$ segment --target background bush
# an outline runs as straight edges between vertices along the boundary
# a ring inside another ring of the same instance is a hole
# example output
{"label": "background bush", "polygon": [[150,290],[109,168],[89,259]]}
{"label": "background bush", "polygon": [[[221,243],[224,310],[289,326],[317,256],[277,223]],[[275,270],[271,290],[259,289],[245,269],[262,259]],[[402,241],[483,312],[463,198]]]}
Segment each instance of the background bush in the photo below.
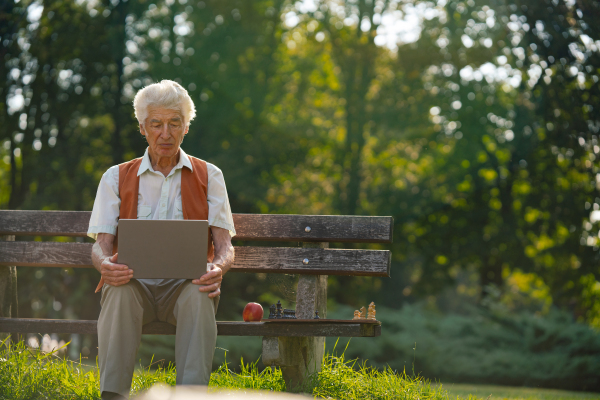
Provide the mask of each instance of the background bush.
{"label": "background bush", "polygon": [[[483,308],[473,308],[466,314],[444,314],[430,310],[422,303],[418,305],[406,305],[399,310],[382,307],[378,308],[378,318],[382,321],[384,334],[378,339],[352,338],[345,356],[368,359],[375,365],[382,367],[388,365],[399,371],[405,370],[415,372],[434,379],[451,382],[484,382],[507,385],[541,386],[575,390],[600,391],[600,334],[586,325],[575,322],[568,314],[553,310],[546,316],[537,316],[530,313],[511,313]],[[340,307],[332,316],[347,315],[353,311],[346,307]]]}

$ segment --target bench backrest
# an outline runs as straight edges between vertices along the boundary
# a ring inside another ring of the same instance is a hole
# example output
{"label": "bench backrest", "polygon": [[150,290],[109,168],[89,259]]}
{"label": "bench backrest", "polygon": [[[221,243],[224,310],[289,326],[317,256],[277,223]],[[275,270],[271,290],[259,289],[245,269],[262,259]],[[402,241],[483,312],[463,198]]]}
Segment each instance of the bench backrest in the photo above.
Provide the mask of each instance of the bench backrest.
{"label": "bench backrest", "polygon": [[[266,214],[233,214],[236,231],[235,241],[322,242],[367,243],[392,243],[393,217],[288,215]],[[301,274],[334,275],[390,276],[391,254],[388,250],[341,249],[327,249],[316,247],[285,247],[235,246],[235,261],[232,271]],[[0,266],[62,267],[93,268],[91,261],[91,243],[24,241],[0,241]],[[86,237],[91,213],[82,211],[36,211],[0,210],[0,235],[33,236],[63,236]]]}

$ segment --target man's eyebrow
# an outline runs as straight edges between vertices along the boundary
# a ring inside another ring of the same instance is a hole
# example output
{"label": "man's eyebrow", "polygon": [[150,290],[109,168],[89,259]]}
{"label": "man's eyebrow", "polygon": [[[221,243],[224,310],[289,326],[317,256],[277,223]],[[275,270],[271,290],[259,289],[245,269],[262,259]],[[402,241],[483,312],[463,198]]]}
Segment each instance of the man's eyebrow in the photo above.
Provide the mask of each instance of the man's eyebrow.
{"label": "man's eyebrow", "polygon": [[181,119],[181,118],[177,116],[178,117],[174,117],[169,120],[173,121],[180,121]]}

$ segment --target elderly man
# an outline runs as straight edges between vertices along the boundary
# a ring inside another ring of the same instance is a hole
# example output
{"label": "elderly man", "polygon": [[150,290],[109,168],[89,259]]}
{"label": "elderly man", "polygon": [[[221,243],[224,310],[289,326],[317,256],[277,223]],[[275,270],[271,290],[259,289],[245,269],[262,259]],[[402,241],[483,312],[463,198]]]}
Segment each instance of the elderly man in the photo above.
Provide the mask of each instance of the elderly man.
{"label": "elderly man", "polygon": [[[176,350],[177,384],[208,384],[216,341],[216,314],[222,277],[232,265],[235,254],[230,240],[235,232],[230,206],[222,173],[216,166],[186,154],[180,147],[195,115],[195,107],[186,90],[176,82],[165,80],[141,89],[134,98],[134,106],[141,133],[149,143],[144,156],[109,168],[100,181],[87,235],[96,239],[92,252],[93,265],[102,275],[97,291],[102,290],[101,309],[98,325],[100,384],[103,399],[127,398],[130,390],[137,351],[140,342],[143,325],[156,320],[168,322],[176,326]],[[119,218],[132,219],[187,219],[208,220],[214,246],[210,242],[208,262],[212,262],[212,270],[194,280],[158,279],[135,279],[135,273],[125,265],[117,263],[117,225]]]}

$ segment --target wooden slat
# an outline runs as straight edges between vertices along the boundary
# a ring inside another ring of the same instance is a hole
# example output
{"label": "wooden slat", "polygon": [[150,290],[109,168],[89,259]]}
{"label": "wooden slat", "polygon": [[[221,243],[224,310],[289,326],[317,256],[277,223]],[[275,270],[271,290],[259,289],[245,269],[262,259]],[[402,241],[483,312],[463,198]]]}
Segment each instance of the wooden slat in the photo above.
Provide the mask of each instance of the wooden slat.
{"label": "wooden slat", "polygon": [[[231,270],[241,272],[286,273],[293,274],[346,275],[363,276],[377,276],[386,277],[390,276],[391,254],[388,250],[352,250],[308,248],[261,247],[241,246],[235,248],[235,262]],[[37,267],[92,268],[91,253],[92,243],[70,243],[17,241],[19,242],[0,242],[0,265],[11,265]],[[308,258],[308,265],[302,262]]]}
{"label": "wooden slat", "polygon": [[233,322],[217,322],[218,334],[226,336],[275,336],[279,337],[283,336],[306,337],[312,336],[323,337],[371,337],[380,336],[381,332],[381,326],[373,324],[344,324],[330,323],[282,324],[276,324],[260,322],[255,323]]}
{"label": "wooden slat", "polygon": [[11,265],[37,267],[89,268],[93,268],[91,260],[91,250],[93,245],[89,243],[73,243],[18,241],[16,242],[0,242],[0,266]]}
{"label": "wooden slat", "polygon": [[[272,273],[276,272],[294,274],[344,275],[390,277],[391,252],[383,250],[352,250],[309,248],[295,248],[253,247],[235,247],[236,254],[233,269],[244,272],[267,272]],[[308,264],[303,264],[304,259],[308,259]]]}
{"label": "wooden slat", "polygon": [[354,324],[354,323],[367,324],[381,324],[381,321],[376,320],[364,319],[352,319],[348,320],[344,319],[300,319],[296,318],[290,319],[274,319],[263,318],[261,322],[268,323],[273,323],[277,324],[282,323],[301,324],[305,324],[310,322],[319,323]]}
{"label": "wooden slat", "polygon": [[393,217],[345,216],[284,215],[272,214],[234,214],[234,222],[236,230],[236,240],[259,240],[292,241],[348,242],[375,243],[392,243]]}
{"label": "wooden slat", "polygon": [[[236,233],[235,240],[251,241],[308,241],[331,242],[384,243],[392,243],[393,217],[347,216],[282,215],[274,214],[233,214]],[[0,234],[4,234],[40,236],[86,236],[91,213],[82,211],[38,211],[0,210]]]}
{"label": "wooden slat", "polygon": [[[338,323],[332,322],[280,323],[272,323],[258,322],[250,323],[234,321],[217,321],[217,327],[218,335],[225,336],[289,336],[304,337],[311,336],[344,337],[375,337],[381,335],[381,325],[369,323]],[[97,320],[60,320],[13,318],[0,318],[0,332],[37,333],[72,333],[97,334]],[[165,334],[170,335],[175,334],[175,326],[162,322],[154,322],[143,326],[142,334]]]}
{"label": "wooden slat", "polygon": [[87,236],[87,233],[91,212],[83,211],[44,211],[0,210],[0,234],[7,234],[3,232],[14,232],[15,235],[28,235],[35,236],[40,235],[63,236]]}

